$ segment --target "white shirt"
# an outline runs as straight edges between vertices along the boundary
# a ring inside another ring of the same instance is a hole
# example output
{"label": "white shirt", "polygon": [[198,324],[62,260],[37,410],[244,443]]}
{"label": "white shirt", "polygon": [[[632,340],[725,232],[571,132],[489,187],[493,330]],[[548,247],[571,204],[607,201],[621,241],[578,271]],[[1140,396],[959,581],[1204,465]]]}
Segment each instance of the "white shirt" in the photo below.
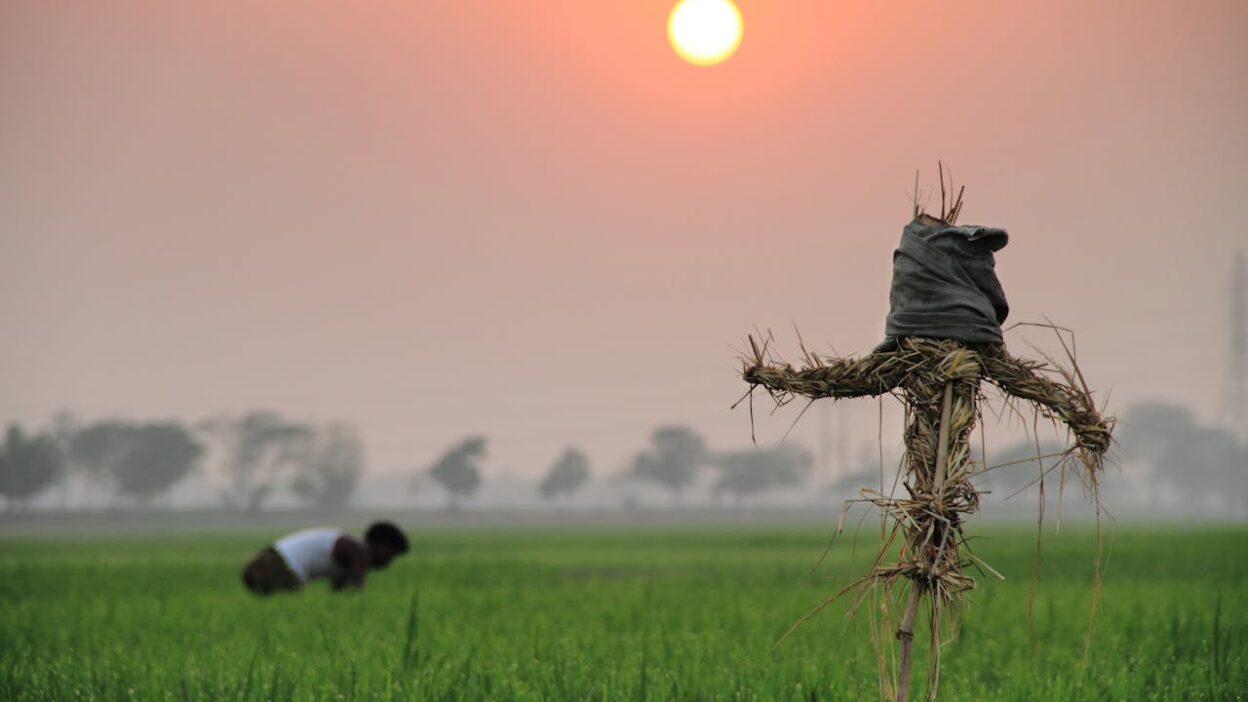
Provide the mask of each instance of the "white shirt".
{"label": "white shirt", "polygon": [[331,576],[339,573],[341,569],[332,558],[334,544],[343,534],[342,530],[330,528],[310,528],[290,534],[276,541],[273,546],[300,580],[306,582],[312,579]]}

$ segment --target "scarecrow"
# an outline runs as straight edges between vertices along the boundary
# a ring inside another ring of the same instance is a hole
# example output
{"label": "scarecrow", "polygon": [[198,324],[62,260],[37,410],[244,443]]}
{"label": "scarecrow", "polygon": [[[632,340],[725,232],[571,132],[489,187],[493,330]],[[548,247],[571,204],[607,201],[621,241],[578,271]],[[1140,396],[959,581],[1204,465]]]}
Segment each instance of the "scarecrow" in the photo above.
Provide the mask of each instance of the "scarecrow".
{"label": "scarecrow", "polygon": [[[941,619],[955,622],[962,594],[977,585],[966,570],[973,566],[992,569],[969,552],[962,530],[967,517],[978,510],[980,494],[970,480],[981,468],[970,451],[970,435],[981,414],[981,383],[986,380],[1010,398],[1034,403],[1040,415],[1067,425],[1074,441],[1053,467],[1079,464],[1086,483],[1094,490],[1111,442],[1112,422],[1098,412],[1068,345],[1069,367],[1013,357],[1004,346],[1001,326],[1010,310],[994,269],[994,254],[1009,242],[1006,230],[979,226],[956,226],[962,195],[946,210],[942,175],[941,217],[926,214],[917,206],[896,250],[885,341],[862,358],[827,358],[806,352],[803,367],[796,369],[775,359],[751,337],[752,357],[746,360],[743,378],[754,389],[762,386],[780,405],[800,395],[809,399],[897,395],[905,405],[903,492],[890,495],[864,489],[864,500],[881,509],[892,525],[871,571],[820,605],[816,611],[846,592],[857,591],[851,610],[878,588],[883,597],[886,621],[890,606],[901,606],[895,636],[899,643],[895,695],[881,657],[881,693],[902,702],[908,701],[915,622],[922,604],[927,603],[930,637],[928,693],[934,700],[939,677],[939,654]],[[885,555],[900,541],[898,561],[887,564]]]}

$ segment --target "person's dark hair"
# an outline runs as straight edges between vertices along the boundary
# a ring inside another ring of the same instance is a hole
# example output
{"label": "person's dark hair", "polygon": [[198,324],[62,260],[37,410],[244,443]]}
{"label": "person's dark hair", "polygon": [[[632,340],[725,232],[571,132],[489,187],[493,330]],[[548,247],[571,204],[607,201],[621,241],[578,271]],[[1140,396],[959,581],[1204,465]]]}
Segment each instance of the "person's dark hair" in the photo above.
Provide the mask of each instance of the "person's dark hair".
{"label": "person's dark hair", "polygon": [[401,530],[393,522],[383,521],[374,523],[366,530],[365,539],[368,543],[388,547],[398,554],[406,553],[409,549],[409,542]]}

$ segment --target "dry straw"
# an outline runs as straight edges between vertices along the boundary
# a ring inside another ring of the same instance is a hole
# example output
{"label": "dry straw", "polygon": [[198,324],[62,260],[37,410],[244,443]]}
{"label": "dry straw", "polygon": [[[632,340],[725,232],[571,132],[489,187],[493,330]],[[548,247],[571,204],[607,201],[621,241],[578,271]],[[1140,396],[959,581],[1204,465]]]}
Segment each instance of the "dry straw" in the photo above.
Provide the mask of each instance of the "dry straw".
{"label": "dry straw", "polygon": [[[869,572],[824,600],[791,628],[790,632],[840,597],[850,595],[850,613],[876,597],[883,615],[873,628],[873,641],[884,641],[892,628],[891,613],[900,607],[900,618],[893,633],[900,643],[893,666],[877,645],[882,698],[906,702],[909,698],[915,624],[921,605],[926,601],[930,640],[927,697],[934,700],[939,686],[941,632],[957,623],[963,594],[977,586],[970,569],[1002,577],[969,550],[963,530],[966,518],[979,510],[980,494],[970,481],[976,474],[1006,466],[981,467],[970,451],[970,437],[981,412],[981,382],[986,380],[1002,392],[1007,406],[1018,413],[1017,400],[1034,402],[1038,415],[1066,425],[1074,437],[1072,444],[1041,476],[1041,523],[1043,519],[1043,479],[1048,472],[1059,470],[1062,484],[1072,466],[1097,505],[1098,533],[1095,592],[1085,648],[1086,658],[1099,591],[1100,560],[1098,484],[1114,423],[1098,411],[1075,358],[1073,339],[1068,341],[1061,328],[1041,324],[1055,330],[1066,354],[1067,364],[1016,359],[1000,344],[967,344],[957,340],[905,337],[860,358],[830,358],[808,352],[802,343],[803,364],[797,369],[775,357],[768,340],[761,343],[752,337],[742,377],[750,385],[751,413],[753,392],[762,387],[779,406],[800,396],[811,400],[895,394],[904,403],[906,419],[903,477],[904,497],[865,488],[859,501],[878,507],[888,522],[881,547]],[[942,222],[954,223],[962,205],[962,193],[947,207],[942,166]],[[927,217],[919,206],[916,188],[915,216]],[[886,562],[895,548],[899,554],[895,562]]]}

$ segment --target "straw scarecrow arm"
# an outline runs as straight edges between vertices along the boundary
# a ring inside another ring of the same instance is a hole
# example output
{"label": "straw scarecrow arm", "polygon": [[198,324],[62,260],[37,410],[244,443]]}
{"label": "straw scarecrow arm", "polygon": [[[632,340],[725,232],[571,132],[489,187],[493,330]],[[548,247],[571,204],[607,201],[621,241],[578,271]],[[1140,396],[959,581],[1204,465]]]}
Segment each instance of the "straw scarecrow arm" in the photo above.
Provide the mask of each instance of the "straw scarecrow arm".
{"label": "straw scarecrow arm", "polygon": [[[1062,421],[1073,433],[1079,446],[1089,458],[1098,459],[1110,449],[1112,421],[1102,417],[1077,369],[1071,371],[1053,368],[1049,363],[1015,358],[1008,353],[1003,345],[995,345],[981,352],[985,372],[991,382],[1009,395],[1038,404],[1044,416]],[[1060,374],[1065,383],[1054,382],[1044,374]]]}
{"label": "straw scarecrow arm", "polygon": [[797,371],[789,365],[767,364],[758,356],[748,363],[743,373],[743,379],[752,386],[762,386],[777,397],[801,395],[812,399],[829,398],[846,398],[883,395],[890,392],[900,384],[909,370],[900,353],[886,351],[872,353],[860,358],[836,359],[809,357],[807,366]]}

